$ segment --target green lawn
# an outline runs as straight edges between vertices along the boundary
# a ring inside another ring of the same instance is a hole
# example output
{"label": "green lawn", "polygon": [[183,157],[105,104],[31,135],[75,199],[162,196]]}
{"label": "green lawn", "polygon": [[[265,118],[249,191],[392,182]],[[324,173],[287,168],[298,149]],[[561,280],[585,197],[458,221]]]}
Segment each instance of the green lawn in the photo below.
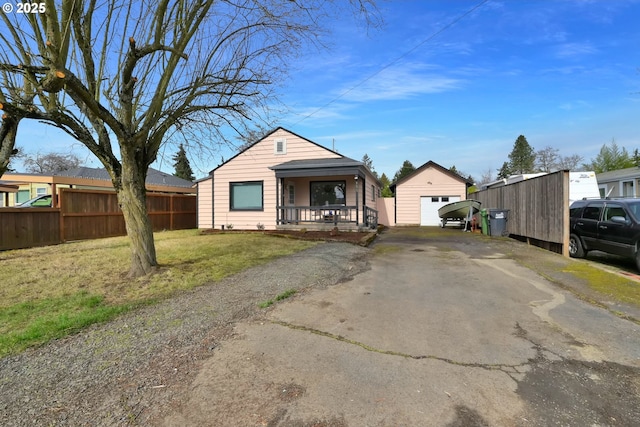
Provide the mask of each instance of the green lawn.
{"label": "green lawn", "polygon": [[149,304],[167,297],[177,292],[213,282],[252,266],[265,263],[277,257],[290,254],[314,246],[312,242],[274,237],[256,233],[234,233],[201,235],[196,229],[155,233],[155,238],[159,267],[158,273],[132,281],[126,278],[130,255],[127,238],[121,237],[70,243],[55,246],[0,252],[0,356],[19,352],[30,346],[70,334],[90,324],[108,320],[119,314],[142,304]]}

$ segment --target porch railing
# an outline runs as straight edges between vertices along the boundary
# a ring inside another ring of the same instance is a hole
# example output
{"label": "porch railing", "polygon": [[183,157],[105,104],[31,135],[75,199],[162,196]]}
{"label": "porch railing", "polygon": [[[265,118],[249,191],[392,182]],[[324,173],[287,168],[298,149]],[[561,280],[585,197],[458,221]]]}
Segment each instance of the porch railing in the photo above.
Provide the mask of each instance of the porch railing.
{"label": "porch railing", "polygon": [[378,224],[378,211],[367,206],[365,206],[364,209],[365,224],[369,227],[372,228],[377,228]]}
{"label": "porch railing", "polygon": [[334,205],[323,206],[277,206],[277,225],[292,225],[308,223],[316,223],[333,224],[337,226],[339,224],[351,223],[355,224],[360,223],[373,228],[377,227],[378,215],[377,211],[365,206],[363,216],[358,216],[358,207],[354,206]]}

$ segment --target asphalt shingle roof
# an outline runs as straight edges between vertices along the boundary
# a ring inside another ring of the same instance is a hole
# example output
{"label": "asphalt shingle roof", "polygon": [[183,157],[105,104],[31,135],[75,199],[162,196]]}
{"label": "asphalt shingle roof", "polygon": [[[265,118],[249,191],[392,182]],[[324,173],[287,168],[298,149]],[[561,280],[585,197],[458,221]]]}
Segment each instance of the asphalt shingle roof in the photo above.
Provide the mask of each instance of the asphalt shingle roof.
{"label": "asphalt shingle roof", "polygon": [[[152,168],[149,168],[146,180],[146,184],[163,185],[189,188],[193,186],[193,182],[172,175]],[[61,176],[75,177],[88,179],[105,180],[110,181],[111,179],[106,169],[102,168],[79,167],[57,173],[56,175]]]}

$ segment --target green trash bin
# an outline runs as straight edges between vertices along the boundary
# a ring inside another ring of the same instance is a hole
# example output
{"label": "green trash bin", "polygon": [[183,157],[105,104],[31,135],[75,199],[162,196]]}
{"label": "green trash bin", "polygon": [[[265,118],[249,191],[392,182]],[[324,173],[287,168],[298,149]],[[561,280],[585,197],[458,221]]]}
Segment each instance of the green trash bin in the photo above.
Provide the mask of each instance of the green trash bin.
{"label": "green trash bin", "polygon": [[487,209],[482,209],[480,210],[481,224],[481,228],[482,234],[487,235],[489,234],[489,214]]}

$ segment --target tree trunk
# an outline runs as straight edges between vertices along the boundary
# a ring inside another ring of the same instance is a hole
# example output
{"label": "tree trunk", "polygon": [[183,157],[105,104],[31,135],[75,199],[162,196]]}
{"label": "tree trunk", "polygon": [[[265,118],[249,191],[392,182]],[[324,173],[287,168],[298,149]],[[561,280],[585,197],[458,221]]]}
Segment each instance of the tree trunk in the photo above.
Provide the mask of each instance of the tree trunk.
{"label": "tree trunk", "polygon": [[11,159],[11,156],[15,154],[15,144],[18,122],[19,121],[9,117],[5,117],[2,121],[2,125],[0,127],[0,178],[8,169],[9,163]]}
{"label": "tree trunk", "polygon": [[127,234],[130,239],[131,255],[131,264],[128,276],[132,278],[144,276],[154,271],[157,263],[152,224],[148,215],[146,203],[146,190],[145,186],[146,168],[140,167],[133,162],[124,160],[126,156],[123,152],[120,186],[116,186],[119,203],[124,216]]}

